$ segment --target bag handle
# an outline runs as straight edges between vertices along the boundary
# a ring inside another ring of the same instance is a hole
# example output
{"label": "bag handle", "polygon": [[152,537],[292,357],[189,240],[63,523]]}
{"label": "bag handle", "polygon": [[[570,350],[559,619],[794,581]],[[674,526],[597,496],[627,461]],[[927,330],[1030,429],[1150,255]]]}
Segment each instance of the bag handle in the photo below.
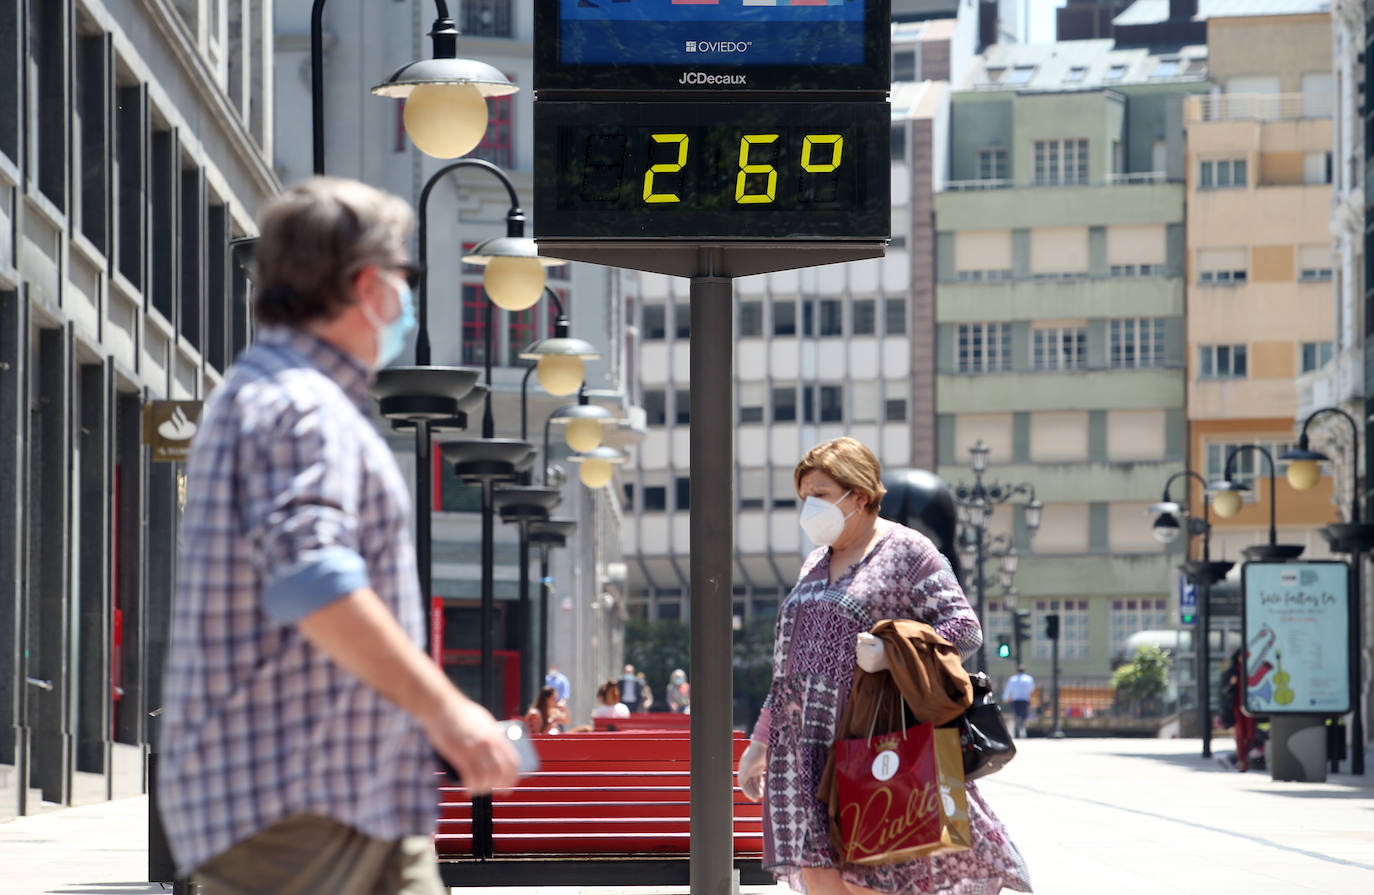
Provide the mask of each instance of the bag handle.
{"label": "bag handle", "polygon": [[[880,690],[869,729],[866,744],[871,746],[871,741],[876,725],[877,718],[880,712],[885,690]],[[906,715],[907,706],[904,698],[899,698],[901,709],[902,737],[905,741],[907,732]]]}

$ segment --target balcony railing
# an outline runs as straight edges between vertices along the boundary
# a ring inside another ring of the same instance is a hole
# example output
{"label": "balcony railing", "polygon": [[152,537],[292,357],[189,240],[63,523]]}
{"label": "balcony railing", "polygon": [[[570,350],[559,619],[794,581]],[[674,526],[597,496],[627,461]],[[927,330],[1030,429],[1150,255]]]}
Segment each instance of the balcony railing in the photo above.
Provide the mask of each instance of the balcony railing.
{"label": "balcony railing", "polygon": [[996,190],[1019,188],[1055,188],[1084,187],[1108,185],[1131,185],[1162,184],[1167,182],[1167,173],[1160,171],[1148,172],[1110,173],[1100,182],[1084,180],[1058,181],[1032,181],[1028,183],[1017,183],[1010,179],[947,181],[946,191],[956,192],[969,191]]}
{"label": "balcony railing", "polygon": [[1106,176],[1105,182],[1110,185],[1158,184],[1166,182],[1166,171],[1149,171],[1147,172],[1111,173]]}
{"label": "balcony railing", "polygon": [[1280,94],[1225,94],[1190,96],[1185,99],[1185,121],[1190,122],[1208,122],[1249,120],[1272,121],[1308,118],[1330,118],[1332,114],[1332,97],[1327,94],[1284,93]]}
{"label": "balcony railing", "polygon": [[948,181],[946,185],[948,191],[976,191],[985,190],[1008,189],[1014,186],[1013,181],[1009,179],[985,179],[981,180]]}

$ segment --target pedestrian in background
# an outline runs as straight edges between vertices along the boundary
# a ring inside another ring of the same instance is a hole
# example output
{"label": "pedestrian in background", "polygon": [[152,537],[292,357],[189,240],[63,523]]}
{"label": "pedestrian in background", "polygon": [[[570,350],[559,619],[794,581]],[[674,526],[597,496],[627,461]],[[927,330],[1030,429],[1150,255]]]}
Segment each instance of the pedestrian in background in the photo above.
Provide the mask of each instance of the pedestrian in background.
{"label": "pedestrian in background", "polygon": [[644,712],[649,712],[653,703],[653,697],[644,672],[640,671],[635,674],[640,686],[641,699],[640,697],[639,711]]}
{"label": "pedestrian in background", "polygon": [[542,687],[535,703],[530,706],[525,715],[524,723],[531,734],[560,734],[569,719],[567,711],[560,705],[556,691],[551,687]]}
{"label": "pedestrian in background", "polygon": [[642,699],[640,679],[636,674],[634,666],[630,664],[626,664],[618,681],[619,692],[621,699],[626,705],[638,707]]}
{"label": "pedestrian in background", "polygon": [[570,682],[566,675],[560,671],[557,667],[550,665],[544,680],[544,686],[552,688],[555,692],[558,704],[566,709],[567,703],[570,696]]}
{"label": "pedestrian in background", "polygon": [[884,490],[879,463],[870,449],[853,438],[840,438],[811,448],[794,470],[794,484],[803,505],[799,524],[816,547],[803,563],[797,584],[779,609],[771,686],[748,746],[738,764],[738,782],[746,797],[765,800],[764,866],[792,889],[812,895],[865,895],[870,892],[993,895],[1005,888],[1029,893],[1028,873],[1022,857],[972,781],[966,784],[972,849],[897,864],[841,867],[830,841],[828,806],[815,796],[848,699],[864,636],[881,619],[911,619],[927,623],[967,658],[983,640],[980,625],[946,559],[924,534],[877,516]]}
{"label": "pedestrian in background", "polygon": [[685,671],[681,669],[676,669],[671,672],[669,684],[665,687],[665,698],[671,711],[678,713],[689,713],[690,699],[690,686],[687,680]]}
{"label": "pedestrian in background", "polygon": [[1015,722],[1015,737],[1022,738],[1027,736],[1027,726],[1030,710],[1030,700],[1036,686],[1034,678],[1026,672],[1024,666],[1018,666],[1016,673],[1007,680],[1002,695],[1003,702],[1012,705]]}
{"label": "pedestrian in background", "polygon": [[460,692],[423,650],[424,627],[405,479],[366,413],[373,372],[397,356],[414,321],[406,240],[414,219],[404,201],[355,181],[314,177],[269,202],[262,211],[254,275],[257,335],[209,398],[188,462],[176,590],[167,663],[159,783],[160,808],[179,876],[191,876],[204,895],[316,892],[346,895],[443,893],[434,854],[436,749],[477,794],[515,783],[517,755],[491,714]]}

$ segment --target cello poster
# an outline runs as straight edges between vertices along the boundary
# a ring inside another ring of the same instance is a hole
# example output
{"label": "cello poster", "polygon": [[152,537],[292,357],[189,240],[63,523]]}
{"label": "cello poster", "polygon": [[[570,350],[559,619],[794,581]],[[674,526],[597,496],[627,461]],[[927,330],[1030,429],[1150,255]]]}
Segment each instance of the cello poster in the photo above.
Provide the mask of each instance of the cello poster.
{"label": "cello poster", "polygon": [[1350,576],[1348,565],[1339,561],[1249,562],[1242,567],[1245,709],[1253,715],[1295,714],[1339,715],[1351,709]]}

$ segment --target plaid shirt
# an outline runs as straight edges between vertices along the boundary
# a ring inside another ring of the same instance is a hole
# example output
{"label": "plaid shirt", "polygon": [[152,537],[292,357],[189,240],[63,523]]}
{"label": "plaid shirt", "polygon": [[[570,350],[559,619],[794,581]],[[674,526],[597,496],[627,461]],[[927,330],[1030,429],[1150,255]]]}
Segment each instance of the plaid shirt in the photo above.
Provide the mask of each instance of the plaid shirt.
{"label": "plaid shirt", "polygon": [[369,584],[418,645],[424,637],[406,485],[389,449],[361,411],[368,399],[369,371],[357,360],[305,331],[270,327],[240,356],[208,403],[190,456],[160,740],[159,801],[168,837],[181,874],[293,813],[324,814],[380,840],[433,832],[436,815],[435,758],[419,724],[305,641],[296,624],[304,615]]}

